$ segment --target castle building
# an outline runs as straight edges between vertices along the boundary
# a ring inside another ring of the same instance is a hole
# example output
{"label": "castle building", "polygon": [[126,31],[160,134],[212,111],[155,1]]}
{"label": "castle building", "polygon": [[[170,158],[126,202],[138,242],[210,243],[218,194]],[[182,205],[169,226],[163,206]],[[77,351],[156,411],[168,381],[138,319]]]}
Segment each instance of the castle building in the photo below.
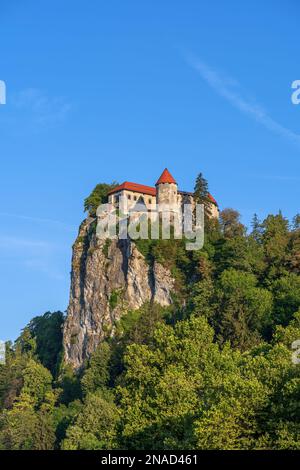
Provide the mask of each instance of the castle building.
{"label": "castle building", "polygon": [[[108,195],[108,203],[114,206],[117,206],[121,197],[123,197],[127,204],[127,211],[134,211],[135,206],[144,206],[147,211],[153,210],[156,206],[157,203],[162,211],[165,205],[168,209],[168,210],[176,212],[181,205],[188,204],[194,204],[194,200],[193,193],[178,190],[178,186],[175,180],[166,167],[154,187],[142,185],[140,184],[126,181],[120,185],[111,190]],[[219,218],[219,209],[216,201],[209,193],[209,204],[208,211],[212,218]]]}

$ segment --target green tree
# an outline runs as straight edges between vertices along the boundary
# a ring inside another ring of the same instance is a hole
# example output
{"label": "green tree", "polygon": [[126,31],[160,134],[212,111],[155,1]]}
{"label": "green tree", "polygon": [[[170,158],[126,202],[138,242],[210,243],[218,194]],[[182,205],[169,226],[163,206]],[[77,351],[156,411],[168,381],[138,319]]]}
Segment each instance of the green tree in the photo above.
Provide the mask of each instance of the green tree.
{"label": "green tree", "polygon": [[81,380],[81,384],[83,392],[86,396],[89,393],[95,392],[98,389],[106,389],[109,384],[110,373],[109,372],[109,368],[111,357],[111,348],[107,342],[102,342],[98,347],[92,356],[88,367],[87,367]]}
{"label": "green tree", "polygon": [[272,287],[274,298],[274,320],[275,324],[279,324],[287,326],[291,320],[294,314],[300,307],[300,277],[293,273],[289,273],[273,282]]}
{"label": "green tree", "polygon": [[23,384],[20,395],[16,397],[12,406],[10,409],[5,409],[0,416],[0,448],[11,450],[48,450],[54,448],[55,440],[55,429],[52,414],[56,400],[56,396],[52,389],[52,378],[50,372],[30,358],[22,373],[23,379]]}
{"label": "green tree", "polygon": [[204,206],[205,214],[206,219],[209,219],[210,213],[210,208],[211,202],[209,196],[209,192],[208,183],[206,179],[204,177],[202,173],[199,173],[196,179],[194,189],[194,199],[196,203],[205,205]]}
{"label": "green tree", "polygon": [[37,408],[42,404],[45,399],[47,392],[50,392],[52,388],[52,377],[50,372],[43,366],[32,359],[30,359],[27,364],[23,371],[23,382],[22,393],[26,394],[27,396],[32,398],[33,403]]}
{"label": "green tree", "polygon": [[297,215],[293,220],[293,229],[290,234],[287,257],[286,262],[288,269],[298,275],[300,275],[300,215]]}
{"label": "green tree", "polygon": [[240,216],[239,212],[231,208],[227,208],[220,212],[220,223],[221,229],[225,238],[231,238],[244,235],[245,233],[245,229],[244,225],[240,221]]}
{"label": "green tree", "polygon": [[27,327],[36,343],[36,352],[37,356],[43,365],[55,376],[58,371],[59,364],[62,348],[62,329],[64,320],[64,316],[62,312],[58,311],[56,312],[46,312],[44,315],[33,318]]}
{"label": "green tree", "polygon": [[300,228],[300,215],[298,212],[298,215],[297,213],[295,217],[294,215],[293,222],[293,229],[295,230],[299,230]]}
{"label": "green tree", "polygon": [[273,304],[272,294],[267,290],[257,286],[258,281],[254,275],[231,269],[222,272],[216,292],[216,315],[214,319],[214,325],[219,338],[221,342],[230,341],[233,347],[239,347],[243,351],[260,342],[261,336],[267,333],[272,321],[271,317]]}
{"label": "green tree", "polygon": [[109,191],[115,188],[118,184],[119,183],[114,182],[110,184],[105,183],[101,183],[97,184],[91,193],[84,201],[84,211],[88,212],[90,216],[94,217],[96,214],[97,209],[100,204],[102,204],[107,203],[108,199],[108,195]]}
{"label": "green tree", "polygon": [[112,449],[117,448],[117,425],[119,421],[119,413],[117,408],[113,401],[108,401],[98,394],[89,394],[86,399],[82,410],[78,415],[74,423],[67,429],[66,438],[63,442],[62,449],[67,450],[89,450]]}
{"label": "green tree", "polygon": [[253,218],[251,222],[251,229],[252,227],[251,235],[257,243],[260,243],[262,239],[262,234],[263,230],[262,229],[262,225],[259,219],[257,214],[254,214]]}
{"label": "green tree", "polygon": [[194,195],[196,202],[201,203],[203,203],[207,201],[208,195],[209,194],[208,183],[206,179],[204,177],[202,173],[199,173],[199,174],[196,179],[194,190]]}
{"label": "green tree", "polygon": [[264,221],[262,225],[263,229],[263,234],[262,238],[265,257],[268,268],[266,274],[268,279],[273,279],[281,275],[286,273],[285,265],[289,240],[288,227],[288,220],[283,217],[280,212],[277,216],[269,215]]}
{"label": "green tree", "polygon": [[123,427],[123,442],[126,447],[136,449],[177,449],[190,448],[191,419],[197,409],[197,402],[202,382],[201,371],[211,362],[211,358],[217,353],[217,346],[212,344],[213,332],[203,318],[193,318],[189,320],[179,322],[173,327],[162,324],[158,325],[155,331],[152,345],[139,345],[133,344],[128,347],[125,356],[125,371],[118,391],[121,408]]}

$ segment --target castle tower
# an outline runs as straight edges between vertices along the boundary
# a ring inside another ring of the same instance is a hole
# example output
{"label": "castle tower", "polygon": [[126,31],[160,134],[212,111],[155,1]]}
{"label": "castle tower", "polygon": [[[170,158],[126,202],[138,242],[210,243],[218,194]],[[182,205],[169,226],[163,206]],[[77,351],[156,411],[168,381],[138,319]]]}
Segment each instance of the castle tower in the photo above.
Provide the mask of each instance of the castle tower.
{"label": "castle tower", "polygon": [[164,211],[165,208],[173,212],[177,211],[178,205],[178,193],[177,184],[175,180],[168,170],[166,167],[160,177],[156,183],[156,201],[160,207],[160,211]]}

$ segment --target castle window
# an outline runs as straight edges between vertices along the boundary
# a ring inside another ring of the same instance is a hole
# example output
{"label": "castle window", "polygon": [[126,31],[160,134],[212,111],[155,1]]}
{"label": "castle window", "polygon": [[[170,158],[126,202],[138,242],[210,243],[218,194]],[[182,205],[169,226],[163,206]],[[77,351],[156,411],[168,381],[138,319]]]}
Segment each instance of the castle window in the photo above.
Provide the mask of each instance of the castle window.
{"label": "castle window", "polygon": [[131,195],[129,193],[128,198],[130,201],[131,199]]}
{"label": "castle window", "polygon": [[136,195],[135,197],[134,195],[134,201],[138,200],[137,199]]}
{"label": "castle window", "polygon": [[152,199],[150,197],[148,201],[150,205],[152,203]]}

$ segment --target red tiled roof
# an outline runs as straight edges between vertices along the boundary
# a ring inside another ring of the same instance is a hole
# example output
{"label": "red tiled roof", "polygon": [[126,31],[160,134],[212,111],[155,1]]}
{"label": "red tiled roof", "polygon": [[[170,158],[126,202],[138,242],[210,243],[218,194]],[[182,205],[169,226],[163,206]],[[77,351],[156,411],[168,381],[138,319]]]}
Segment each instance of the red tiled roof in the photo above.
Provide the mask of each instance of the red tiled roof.
{"label": "red tiled roof", "polygon": [[111,190],[108,194],[113,194],[122,190],[126,190],[147,194],[152,196],[156,196],[156,188],[126,181],[120,185]]}
{"label": "red tiled roof", "polygon": [[166,167],[160,177],[156,183],[156,185],[163,183],[175,183],[176,185],[176,182],[172,175],[170,173]]}
{"label": "red tiled roof", "polygon": [[[156,197],[156,189],[157,188],[126,181],[125,182],[111,190],[108,194],[113,194],[122,190],[127,190],[131,191],[145,194],[150,195]],[[157,182],[156,185],[162,183],[176,183],[174,179],[166,168]],[[208,197],[212,203],[218,206],[217,202],[211,194],[208,194]],[[178,191],[179,194],[182,193],[193,195],[193,193],[189,193],[182,191]]]}
{"label": "red tiled roof", "polygon": [[209,192],[208,197],[212,203],[216,205],[217,206],[219,205],[217,203],[213,196],[212,196]]}

